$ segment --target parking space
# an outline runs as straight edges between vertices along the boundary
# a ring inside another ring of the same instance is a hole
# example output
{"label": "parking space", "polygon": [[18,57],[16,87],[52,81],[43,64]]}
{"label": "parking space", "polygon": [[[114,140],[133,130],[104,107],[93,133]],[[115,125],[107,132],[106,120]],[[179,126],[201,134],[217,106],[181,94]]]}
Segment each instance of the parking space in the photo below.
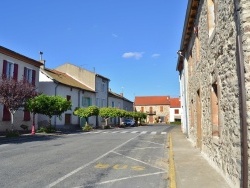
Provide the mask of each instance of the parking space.
{"label": "parking space", "polygon": [[165,178],[167,173],[166,146],[165,147],[166,139],[166,135],[159,134],[155,135],[138,134],[137,136],[131,139],[89,163],[82,166],[66,175],[49,185],[51,187],[122,187],[134,187],[135,185],[138,187],[160,187],[167,184],[167,180]]}

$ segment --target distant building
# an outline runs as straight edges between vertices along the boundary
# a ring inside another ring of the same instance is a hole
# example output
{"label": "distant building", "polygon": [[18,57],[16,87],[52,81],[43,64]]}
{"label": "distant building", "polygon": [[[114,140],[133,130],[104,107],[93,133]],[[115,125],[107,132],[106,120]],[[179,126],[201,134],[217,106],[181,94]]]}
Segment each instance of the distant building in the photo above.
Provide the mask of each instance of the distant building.
{"label": "distant building", "polygon": [[[109,90],[108,99],[108,106],[111,107],[121,109],[128,111],[133,111],[133,102],[125,98],[122,93],[120,94],[115,93],[111,91],[111,89]],[[121,122],[120,118],[113,118],[110,120],[110,124],[117,125],[119,125]]]}
{"label": "distant building", "polygon": [[180,98],[170,98],[170,116],[169,121],[172,122],[181,122],[182,110],[181,105]]}
{"label": "distant building", "polygon": [[149,123],[162,122],[169,123],[170,121],[170,97],[168,96],[137,96],[135,97],[134,106],[135,110],[139,112],[143,112],[147,114],[147,119],[145,120]]}

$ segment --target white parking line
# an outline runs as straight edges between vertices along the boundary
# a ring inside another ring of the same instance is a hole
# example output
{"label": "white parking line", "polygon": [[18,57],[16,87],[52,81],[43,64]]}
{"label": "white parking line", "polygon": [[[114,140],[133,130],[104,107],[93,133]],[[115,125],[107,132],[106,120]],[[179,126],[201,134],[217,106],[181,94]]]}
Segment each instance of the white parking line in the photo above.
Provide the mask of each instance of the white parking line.
{"label": "white parking line", "polygon": [[145,131],[141,132],[141,134],[146,134],[147,132],[148,131]]}
{"label": "white parking line", "polygon": [[166,135],[168,133],[166,132],[161,132],[161,134]]}
{"label": "white parking line", "polygon": [[123,131],[120,133],[127,133],[129,131]]}
{"label": "white parking line", "polygon": [[95,159],[84,165],[83,165],[69,173],[58,179],[47,186],[45,186],[49,188],[52,187],[56,185],[67,178],[78,172],[83,169],[99,160],[112,152],[115,152],[113,151],[119,148],[136,138],[141,134],[139,134],[134,137],[130,139],[118,146],[104,154]]}
{"label": "white parking line", "polygon": [[132,131],[134,132],[130,132],[133,133],[138,133],[138,131]]}
{"label": "white parking line", "polygon": [[152,132],[150,134],[154,135],[158,132]]}
{"label": "white parking line", "polygon": [[110,132],[113,133],[118,133],[120,131],[112,131],[114,132]]}
{"label": "white parking line", "polygon": [[[94,184],[90,185],[86,185],[88,186],[92,186],[91,187],[95,185],[99,185],[111,183],[119,181],[124,180],[135,178],[149,176],[163,174],[167,172],[157,172],[153,173],[146,174],[131,176],[122,178],[116,179],[111,180],[98,183],[97,183],[93,185]],[[84,186],[76,186],[78,187],[73,187],[76,188],[84,188]]]}

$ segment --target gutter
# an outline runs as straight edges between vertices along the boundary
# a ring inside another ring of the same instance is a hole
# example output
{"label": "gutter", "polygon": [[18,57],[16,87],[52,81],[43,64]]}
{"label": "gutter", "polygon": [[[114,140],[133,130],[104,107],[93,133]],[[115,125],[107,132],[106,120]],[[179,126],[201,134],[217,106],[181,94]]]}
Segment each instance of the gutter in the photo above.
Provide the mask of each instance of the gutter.
{"label": "gutter", "polygon": [[237,57],[236,56],[237,69],[239,85],[239,99],[240,105],[239,103],[240,111],[240,115],[241,123],[240,121],[241,127],[241,145],[242,149],[241,156],[241,187],[243,188],[247,188],[248,186],[248,145],[247,140],[248,142],[248,138],[247,131],[248,133],[247,122],[247,114],[246,99],[246,95],[244,67],[244,57],[242,43],[242,35],[240,25],[240,13],[239,0],[234,0],[235,14],[235,19],[237,35],[236,41],[237,49],[236,53]]}

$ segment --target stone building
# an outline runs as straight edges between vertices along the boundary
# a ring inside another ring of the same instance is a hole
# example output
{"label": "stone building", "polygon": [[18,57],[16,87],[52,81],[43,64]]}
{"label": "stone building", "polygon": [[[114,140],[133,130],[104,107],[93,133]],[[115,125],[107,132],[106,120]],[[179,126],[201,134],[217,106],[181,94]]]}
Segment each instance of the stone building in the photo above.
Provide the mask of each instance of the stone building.
{"label": "stone building", "polygon": [[250,187],[249,175],[248,171],[249,167],[248,161],[250,140],[248,139],[250,118],[249,114],[250,104],[250,4],[250,0],[189,0],[188,3],[182,38],[180,48],[178,52],[179,56],[177,63],[177,69],[180,74],[181,99],[183,111],[182,129],[197,148],[199,148],[204,157],[210,162],[210,164],[220,172],[232,187]]}
{"label": "stone building", "polygon": [[145,120],[149,123],[151,123],[162,122],[169,123],[170,111],[170,97],[168,96],[136,96],[134,101],[134,105],[135,111],[147,113],[147,119]]}

